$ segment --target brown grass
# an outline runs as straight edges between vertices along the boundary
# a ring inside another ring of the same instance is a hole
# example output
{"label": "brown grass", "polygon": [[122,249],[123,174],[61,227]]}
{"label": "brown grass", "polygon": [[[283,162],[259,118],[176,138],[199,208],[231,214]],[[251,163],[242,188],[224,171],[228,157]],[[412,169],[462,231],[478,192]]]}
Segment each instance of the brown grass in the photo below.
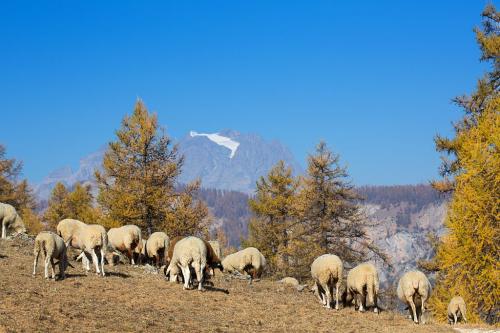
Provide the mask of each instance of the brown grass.
{"label": "brown grass", "polygon": [[183,291],[181,285],[166,282],[161,275],[145,274],[143,268],[122,265],[106,268],[109,274],[105,279],[92,274],[86,276],[80,265],[73,262],[74,268],[68,268],[68,278],[62,281],[46,281],[43,277],[43,265],[39,266],[38,274],[34,279],[31,275],[32,265],[32,245],[19,240],[0,240],[0,332],[95,331],[111,332],[152,331],[176,331],[239,332],[243,331],[262,332],[409,332],[453,332],[449,327],[442,325],[416,325],[401,315],[386,310],[380,314],[355,312],[350,308],[338,311],[324,309],[312,294],[282,287],[274,282],[265,280],[249,285],[243,280],[234,280],[219,274],[214,283],[216,288],[202,292],[194,290]]}

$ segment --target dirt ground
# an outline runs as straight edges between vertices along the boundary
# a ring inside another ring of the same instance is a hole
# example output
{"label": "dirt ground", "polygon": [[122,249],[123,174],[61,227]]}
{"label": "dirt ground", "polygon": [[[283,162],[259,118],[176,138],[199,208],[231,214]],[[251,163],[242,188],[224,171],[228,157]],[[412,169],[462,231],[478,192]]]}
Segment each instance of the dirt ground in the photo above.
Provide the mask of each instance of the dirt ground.
{"label": "dirt ground", "polygon": [[324,309],[311,292],[300,292],[291,288],[284,288],[275,282],[265,279],[250,285],[246,281],[233,279],[219,274],[214,280],[214,287],[202,292],[195,290],[183,291],[181,285],[166,282],[161,275],[145,273],[144,268],[125,265],[106,267],[108,276],[102,278],[93,274],[86,275],[79,264],[72,262],[74,268],[68,267],[67,278],[61,281],[46,281],[43,277],[43,265],[39,265],[37,277],[31,277],[33,261],[32,246],[28,241],[14,240],[0,240],[0,332],[97,331],[107,332],[184,331],[229,332],[400,332],[454,332],[449,326],[432,324],[416,325],[402,315],[389,311],[384,311],[379,315],[372,313],[358,313],[349,308],[338,311]]}

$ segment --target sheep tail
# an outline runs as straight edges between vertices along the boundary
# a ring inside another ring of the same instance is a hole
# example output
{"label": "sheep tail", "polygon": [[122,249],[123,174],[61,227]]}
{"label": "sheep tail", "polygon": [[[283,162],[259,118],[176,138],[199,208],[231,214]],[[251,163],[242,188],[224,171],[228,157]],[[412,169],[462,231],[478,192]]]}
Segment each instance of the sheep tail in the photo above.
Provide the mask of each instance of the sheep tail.
{"label": "sheep tail", "polygon": [[39,253],[44,246],[44,242],[43,240],[41,241],[37,239],[35,240],[34,249],[34,255],[38,256]]}
{"label": "sheep tail", "polygon": [[419,281],[420,283],[419,279],[415,280],[412,280],[412,286],[414,289],[414,290],[418,291],[419,287]]}

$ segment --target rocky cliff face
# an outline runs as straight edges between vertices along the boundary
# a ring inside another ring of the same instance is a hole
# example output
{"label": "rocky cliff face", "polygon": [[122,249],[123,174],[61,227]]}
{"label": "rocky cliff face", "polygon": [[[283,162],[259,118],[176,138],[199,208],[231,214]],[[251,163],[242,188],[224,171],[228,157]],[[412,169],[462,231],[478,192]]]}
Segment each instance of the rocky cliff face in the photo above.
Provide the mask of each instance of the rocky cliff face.
{"label": "rocky cliff face", "polygon": [[[369,231],[370,237],[379,248],[389,255],[392,265],[392,269],[377,261],[377,265],[381,274],[380,278],[382,285],[386,285],[395,281],[403,272],[417,267],[416,262],[421,259],[429,259],[435,254],[427,237],[429,233],[441,235],[446,231],[443,224],[446,212],[446,201],[430,203],[413,212],[407,210],[408,202],[403,202],[385,207],[375,204],[367,204],[363,206],[369,219],[374,225]],[[409,224],[401,224],[401,221],[409,221]]]}

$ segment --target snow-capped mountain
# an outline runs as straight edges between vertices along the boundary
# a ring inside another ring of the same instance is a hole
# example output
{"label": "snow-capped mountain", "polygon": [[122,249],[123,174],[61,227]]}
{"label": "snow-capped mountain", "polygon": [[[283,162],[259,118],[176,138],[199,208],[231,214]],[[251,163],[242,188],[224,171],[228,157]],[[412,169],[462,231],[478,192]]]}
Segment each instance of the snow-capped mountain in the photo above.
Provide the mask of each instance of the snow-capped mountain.
{"label": "snow-capped mountain", "polygon": [[[234,190],[249,193],[254,191],[256,181],[262,176],[268,173],[271,167],[282,159],[297,172],[301,172],[301,167],[295,160],[292,154],[284,145],[277,141],[267,141],[258,135],[252,134],[242,134],[236,131],[226,130],[215,133],[200,133],[192,131],[178,142],[180,153],[184,155],[185,161],[180,179],[180,183],[187,183],[200,177],[203,187],[228,190]],[[73,170],[68,166],[57,169],[51,173],[40,183],[35,186],[35,193],[39,199],[44,200],[48,198],[52,189],[58,181],[69,187],[77,182],[85,183],[93,181],[94,169],[100,168],[106,147],[103,147],[81,159],[77,170]]]}
{"label": "snow-capped mountain", "polygon": [[231,152],[229,156],[230,160],[231,159],[233,158],[240,143],[233,140],[227,137],[223,136],[222,136],[218,133],[207,134],[203,133],[198,133],[195,131],[190,131],[190,137],[202,136],[206,137],[213,142],[214,142],[219,145],[228,148]]}
{"label": "snow-capped mountain", "polygon": [[267,141],[255,134],[244,134],[234,131],[226,130],[216,133],[204,134],[193,131],[179,142],[180,151],[185,157],[185,162],[181,176],[180,181],[185,183],[197,178],[201,178],[203,187],[232,190],[248,193],[254,192],[256,181],[262,176],[267,174],[271,168],[280,160],[284,160],[297,174],[303,170],[295,160],[291,152],[284,145],[277,141]]}

